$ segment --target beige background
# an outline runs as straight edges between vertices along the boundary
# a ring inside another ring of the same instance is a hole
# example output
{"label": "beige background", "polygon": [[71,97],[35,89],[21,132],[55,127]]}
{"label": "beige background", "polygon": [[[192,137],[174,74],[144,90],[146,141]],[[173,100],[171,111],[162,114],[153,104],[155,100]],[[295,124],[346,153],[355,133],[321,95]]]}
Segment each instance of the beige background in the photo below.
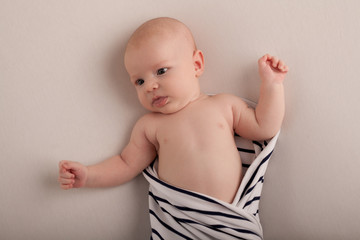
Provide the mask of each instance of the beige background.
{"label": "beige background", "polygon": [[360,65],[360,2],[356,0],[279,1],[201,0],[177,1],[173,0],[75,1],[28,1],[0,0],[0,239],[149,239],[149,224],[147,210],[147,184],[142,176],[122,186],[106,189],[87,189],[64,191],[57,186],[57,164],[61,159],[75,160],[87,164],[95,163],[120,152],[128,140],[131,129],[136,119],[143,113],[122,64],[118,68],[121,79],[115,79],[108,72],[118,49],[122,52],[129,34],[141,23],[153,17],[166,16],[178,18],[192,29],[200,49],[204,51],[207,67],[201,81],[203,91],[211,93],[228,92],[257,101],[260,81],[257,72],[257,59],[265,53],[271,53],[284,59],[291,68],[285,83],[287,113],[278,144],[268,169],[261,204],[260,214],[266,239],[360,239],[360,185],[359,180],[360,164],[359,129],[360,115]]}

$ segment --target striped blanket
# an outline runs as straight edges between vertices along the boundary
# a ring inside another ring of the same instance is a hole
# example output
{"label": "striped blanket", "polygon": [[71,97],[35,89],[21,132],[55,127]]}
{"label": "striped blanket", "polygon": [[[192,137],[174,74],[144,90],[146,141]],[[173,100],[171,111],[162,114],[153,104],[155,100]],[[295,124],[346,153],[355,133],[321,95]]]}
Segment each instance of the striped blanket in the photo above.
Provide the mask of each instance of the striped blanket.
{"label": "striped blanket", "polygon": [[[235,197],[232,203],[227,203],[209,196],[199,193],[179,188],[171,185],[159,179],[157,172],[157,159],[142,172],[150,184],[149,189],[149,209],[152,232],[151,239],[163,239],[167,240],[186,239],[263,239],[263,235],[259,217],[259,203],[265,174],[269,160],[272,154],[279,135],[279,131],[273,138],[268,141],[251,141],[244,139],[239,136],[235,136],[235,142],[239,152],[242,162],[243,178]],[[249,106],[255,108],[256,104],[246,99],[243,99]]]}
{"label": "striped blanket", "polygon": [[155,161],[142,172],[150,184],[149,191],[149,209],[152,232],[151,239],[164,239],[168,240],[181,239],[263,239],[262,229],[259,218],[259,202],[268,161],[271,156],[277,140],[279,133],[269,141],[260,142],[247,140],[235,135],[235,140],[243,165],[243,170],[244,176],[236,195],[232,203],[227,203],[209,196],[199,193],[179,188],[171,185],[159,179],[157,172],[157,160]]}

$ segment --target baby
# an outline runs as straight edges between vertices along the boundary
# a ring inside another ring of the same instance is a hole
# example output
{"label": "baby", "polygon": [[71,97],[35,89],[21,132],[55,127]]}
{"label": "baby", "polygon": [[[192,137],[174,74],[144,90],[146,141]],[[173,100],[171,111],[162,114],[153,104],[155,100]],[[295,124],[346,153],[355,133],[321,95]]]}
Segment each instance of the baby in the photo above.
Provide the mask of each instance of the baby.
{"label": "baby", "polygon": [[190,30],[182,23],[172,18],[157,18],[146,22],[135,31],[129,40],[126,49],[124,59],[126,69],[135,88],[140,102],[150,112],[139,119],[133,128],[129,142],[120,154],[92,166],[85,166],[78,162],[64,161],[59,162],[59,182],[62,189],[86,187],[103,187],[120,185],[131,180],[145,169],[157,156],[158,160],[157,171],[160,179],[173,186],[202,194],[229,203],[233,200],[242,178],[242,164],[234,140],[234,133],[251,140],[260,140],[272,138],[279,130],[284,116],[284,98],[283,81],[288,69],[284,62],[268,54],[258,59],[258,64],[261,81],[260,97],[256,109],[249,108],[245,102],[237,97],[229,94],[207,95],[200,91],[199,78],[204,70],[204,57],[202,52],[197,48]]}

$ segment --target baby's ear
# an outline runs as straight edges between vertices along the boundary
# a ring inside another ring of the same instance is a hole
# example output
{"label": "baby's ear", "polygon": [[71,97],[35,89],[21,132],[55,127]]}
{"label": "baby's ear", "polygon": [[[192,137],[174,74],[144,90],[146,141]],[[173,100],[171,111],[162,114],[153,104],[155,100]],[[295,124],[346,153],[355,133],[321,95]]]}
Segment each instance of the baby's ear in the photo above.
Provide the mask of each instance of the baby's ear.
{"label": "baby's ear", "polygon": [[196,75],[194,76],[199,77],[202,75],[202,74],[204,70],[204,58],[203,54],[201,50],[195,50],[193,56],[193,61],[195,69]]}

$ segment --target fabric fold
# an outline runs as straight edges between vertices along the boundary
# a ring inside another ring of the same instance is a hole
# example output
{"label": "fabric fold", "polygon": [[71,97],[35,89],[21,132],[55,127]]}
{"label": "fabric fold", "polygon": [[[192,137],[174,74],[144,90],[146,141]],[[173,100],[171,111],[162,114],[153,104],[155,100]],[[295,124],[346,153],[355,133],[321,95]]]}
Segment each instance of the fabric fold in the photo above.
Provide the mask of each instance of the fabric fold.
{"label": "fabric fold", "polygon": [[173,186],[159,179],[157,172],[157,159],[143,171],[144,176],[150,184],[149,189],[149,209],[152,232],[151,239],[264,239],[259,217],[259,203],[265,174],[269,160],[273,152],[279,133],[270,140],[268,141],[251,141],[243,139],[239,136],[235,136],[235,142],[241,158],[243,166],[243,178],[234,199],[232,203],[228,203],[203,194]]}

